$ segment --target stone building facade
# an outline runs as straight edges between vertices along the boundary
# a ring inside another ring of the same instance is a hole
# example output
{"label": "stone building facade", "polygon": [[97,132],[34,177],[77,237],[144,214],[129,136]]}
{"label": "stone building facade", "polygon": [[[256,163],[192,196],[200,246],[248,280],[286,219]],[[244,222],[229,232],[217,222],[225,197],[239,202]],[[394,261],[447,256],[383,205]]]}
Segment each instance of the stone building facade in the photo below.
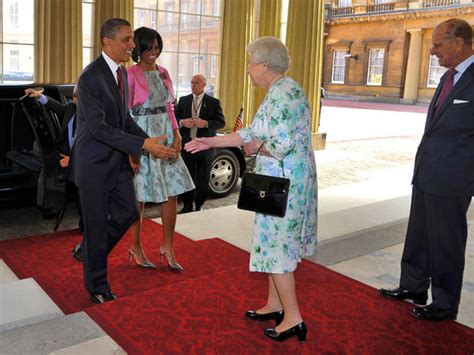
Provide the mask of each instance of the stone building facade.
{"label": "stone building facade", "polygon": [[323,86],[328,97],[370,101],[412,103],[424,103],[429,102],[445,69],[440,67],[436,58],[430,56],[431,35],[435,26],[443,21],[454,17],[464,19],[474,26],[474,0],[411,0],[397,1],[375,0],[326,0],[325,41],[323,73]]}

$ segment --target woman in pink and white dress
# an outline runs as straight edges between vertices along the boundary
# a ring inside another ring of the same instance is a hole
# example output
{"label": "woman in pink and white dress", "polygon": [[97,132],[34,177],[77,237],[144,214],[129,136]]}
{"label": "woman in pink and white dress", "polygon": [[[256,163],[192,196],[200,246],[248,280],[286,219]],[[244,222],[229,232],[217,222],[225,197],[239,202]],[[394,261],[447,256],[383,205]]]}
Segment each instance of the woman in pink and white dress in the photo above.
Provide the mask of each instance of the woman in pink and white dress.
{"label": "woman in pink and white dress", "polygon": [[136,174],[134,181],[140,214],[140,218],[132,227],[132,242],[129,250],[130,258],[134,258],[137,265],[148,268],[155,268],[154,264],[146,259],[141,243],[140,234],[145,202],[161,203],[163,231],[163,242],[160,248],[161,260],[166,259],[170,269],[174,271],[180,271],[184,268],[175,260],[173,245],[173,238],[177,214],[177,196],[195,188],[192,179],[180,155],[181,147],[181,138],[175,116],[173,103],[175,99],[172,82],[167,70],[155,63],[163,48],[163,42],[160,34],[151,28],[141,27],[134,31],[135,48],[131,57],[137,64],[128,69],[129,99],[129,107],[131,115],[139,126],[150,136],[163,136],[162,143],[175,149],[176,155],[174,160],[164,160],[155,158],[146,153],[141,154],[140,163],[131,161],[132,166]]}

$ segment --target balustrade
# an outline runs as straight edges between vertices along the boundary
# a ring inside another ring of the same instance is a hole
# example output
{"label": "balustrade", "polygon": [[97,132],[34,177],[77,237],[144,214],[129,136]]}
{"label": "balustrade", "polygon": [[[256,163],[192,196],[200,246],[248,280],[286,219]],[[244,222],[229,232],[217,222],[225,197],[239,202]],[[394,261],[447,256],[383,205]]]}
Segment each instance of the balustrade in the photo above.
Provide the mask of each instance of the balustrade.
{"label": "balustrade", "polygon": [[405,11],[410,11],[419,9],[436,8],[440,8],[453,6],[474,5],[474,0],[401,0],[397,1],[375,0],[332,0],[330,5],[327,5],[326,12],[329,17],[345,17],[355,15],[381,13],[385,13]]}

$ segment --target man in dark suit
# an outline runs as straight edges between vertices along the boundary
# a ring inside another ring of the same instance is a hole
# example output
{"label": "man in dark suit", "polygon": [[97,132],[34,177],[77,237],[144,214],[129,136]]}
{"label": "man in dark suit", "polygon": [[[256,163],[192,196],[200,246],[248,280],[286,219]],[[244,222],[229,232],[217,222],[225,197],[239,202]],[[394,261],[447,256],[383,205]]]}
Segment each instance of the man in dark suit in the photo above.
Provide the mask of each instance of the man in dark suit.
{"label": "man in dark suit", "polygon": [[107,256],[132,224],[138,217],[138,213],[133,183],[133,173],[129,160],[130,155],[136,162],[143,149],[158,158],[174,158],[175,154],[174,150],[160,143],[164,137],[149,138],[136,124],[129,114],[127,104],[127,78],[125,69],[119,63],[129,61],[134,45],[133,38],[134,34],[129,23],[122,19],[109,19],[102,25],[100,36],[103,49],[102,54],[84,69],[77,84],[78,97],[76,138],[71,152],[70,173],[79,189],[85,228],[82,252],[85,287],[93,302],[102,303],[115,299],[107,279]]}
{"label": "man in dark suit", "polygon": [[466,214],[474,192],[474,57],[472,49],[472,28],[465,20],[451,19],[438,25],[433,31],[431,55],[437,55],[440,65],[449,69],[442,78],[429,107],[425,129],[415,159],[411,208],[404,250],[401,262],[400,286],[394,289],[380,289],[380,293],[386,297],[394,299],[408,299],[422,305],[426,304],[428,295],[427,291],[431,282],[432,303],[426,306],[413,308],[412,314],[421,319],[432,320],[456,319],[460,300],[465,259],[465,250],[467,238],[467,221]]}
{"label": "man in dark suit", "polygon": [[[41,91],[31,88],[25,89],[25,94],[36,99],[47,109],[53,112],[61,119],[60,126],[60,131],[56,141],[60,156],[59,163],[63,168],[67,168],[69,164],[69,159],[70,151],[72,146],[76,128],[77,89],[74,86],[72,100],[66,104],[61,103],[45,95],[43,95]],[[79,215],[79,230],[82,235],[84,229],[79,196],[74,182],[70,182],[68,187],[69,193],[73,192],[76,196],[76,202]]]}
{"label": "man in dark suit", "polygon": [[[219,100],[208,95],[204,91],[206,83],[205,76],[198,74],[192,77],[191,84],[192,94],[180,98],[179,102],[175,108],[175,115],[179,123],[183,146],[192,139],[196,137],[212,137],[216,135],[216,130],[224,127],[225,123],[224,115]],[[192,177],[196,189],[183,194],[183,198],[184,206],[180,213],[187,213],[193,211],[193,202],[195,206],[195,211],[200,211],[209,194],[209,182],[212,160],[215,154],[215,149],[211,149],[194,154],[187,152],[183,148],[182,153],[183,159]]]}

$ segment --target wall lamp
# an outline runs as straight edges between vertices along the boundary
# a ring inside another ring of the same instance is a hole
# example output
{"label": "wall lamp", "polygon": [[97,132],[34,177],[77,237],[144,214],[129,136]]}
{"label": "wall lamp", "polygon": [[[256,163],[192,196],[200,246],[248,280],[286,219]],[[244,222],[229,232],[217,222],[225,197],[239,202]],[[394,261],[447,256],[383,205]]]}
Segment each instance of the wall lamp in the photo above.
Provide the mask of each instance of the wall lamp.
{"label": "wall lamp", "polygon": [[348,53],[343,57],[350,59],[358,60],[359,56],[357,54],[353,55],[349,53]]}

